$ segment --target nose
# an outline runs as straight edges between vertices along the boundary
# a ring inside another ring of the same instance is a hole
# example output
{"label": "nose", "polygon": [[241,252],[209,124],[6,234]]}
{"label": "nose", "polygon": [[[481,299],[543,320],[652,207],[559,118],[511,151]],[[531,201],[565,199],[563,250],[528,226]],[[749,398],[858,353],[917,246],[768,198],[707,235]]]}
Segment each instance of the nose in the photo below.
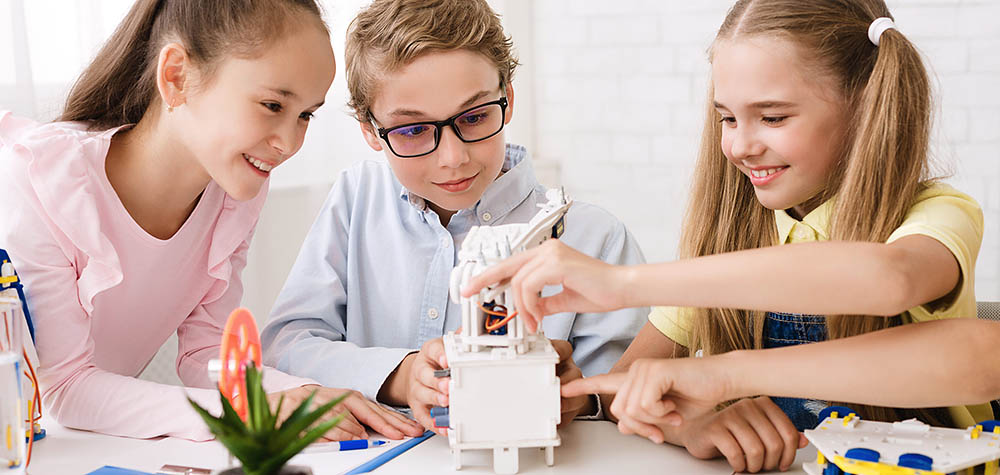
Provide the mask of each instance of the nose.
{"label": "nose", "polygon": [[763,153],[764,149],[763,145],[756,135],[756,132],[750,127],[737,127],[729,131],[731,135],[730,150],[730,155],[732,159],[739,160],[755,157]]}
{"label": "nose", "polygon": [[305,127],[300,127],[297,119],[292,121],[284,121],[272,134],[268,140],[268,144],[280,155],[283,160],[296,153],[303,142]]}
{"label": "nose", "polygon": [[460,140],[451,127],[445,127],[441,132],[440,142],[436,151],[437,160],[439,165],[450,168],[458,168],[469,160],[465,144]]}

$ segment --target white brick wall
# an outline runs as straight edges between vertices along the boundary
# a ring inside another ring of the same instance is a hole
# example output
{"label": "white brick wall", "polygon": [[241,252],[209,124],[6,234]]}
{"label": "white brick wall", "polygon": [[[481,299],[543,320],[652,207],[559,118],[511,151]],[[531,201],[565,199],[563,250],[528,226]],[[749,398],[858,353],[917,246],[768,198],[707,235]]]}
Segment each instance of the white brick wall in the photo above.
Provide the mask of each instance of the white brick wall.
{"label": "white brick wall", "polygon": [[[533,2],[532,19],[504,18],[507,24],[530,20],[535,27],[529,41],[513,38],[520,49],[530,48],[531,63],[521,72],[529,74],[536,101],[524,107],[534,114],[534,143],[536,160],[554,184],[563,184],[576,198],[600,204],[619,216],[636,235],[650,261],[674,258],[702,121],[708,69],[705,52],[732,1],[724,0],[683,1],[679,0],[541,0]],[[934,143],[937,160],[954,175],[949,182],[976,198],[985,209],[986,231],[977,269],[977,299],[1000,301],[1000,111],[1000,0],[891,0],[890,5],[899,27],[925,54],[938,84],[939,111]]]}

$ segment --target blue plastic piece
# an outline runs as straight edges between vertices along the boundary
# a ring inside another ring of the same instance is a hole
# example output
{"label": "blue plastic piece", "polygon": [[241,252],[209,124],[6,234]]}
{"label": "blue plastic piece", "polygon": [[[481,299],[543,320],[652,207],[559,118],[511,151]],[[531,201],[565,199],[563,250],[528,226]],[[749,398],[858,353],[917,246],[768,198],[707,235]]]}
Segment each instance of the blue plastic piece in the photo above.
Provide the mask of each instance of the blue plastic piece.
{"label": "blue plastic piece", "polygon": [[436,417],[449,414],[449,408],[445,407],[433,407],[430,409],[430,413],[431,417]]}
{"label": "blue plastic piece", "polygon": [[419,437],[414,438],[400,444],[395,447],[391,448],[365,463],[358,466],[344,475],[353,475],[363,473],[369,473],[395,457],[435,435],[433,431],[427,431]]}
{"label": "blue plastic piece", "polygon": [[880,453],[872,449],[862,448],[852,448],[845,453],[845,457],[849,459],[872,462],[878,462],[880,458]]}
{"label": "blue plastic piece", "polygon": [[[22,312],[26,321],[30,336],[33,343],[35,338],[35,333],[33,324],[28,307],[22,284],[15,268],[14,275],[19,280],[10,285],[15,289],[22,304]],[[13,261],[4,249],[0,249],[0,266],[5,261],[9,261],[13,266]]]}
{"label": "blue plastic piece", "polygon": [[932,470],[933,459],[930,457],[923,454],[915,453],[906,453],[899,456],[897,465],[900,467],[910,468],[922,470]]}
{"label": "blue plastic piece", "polygon": [[986,420],[979,423],[982,427],[983,432],[988,433],[992,433],[996,427],[1000,426],[1000,420]]}
{"label": "blue plastic piece", "polygon": [[822,475],[844,475],[844,472],[837,466],[833,462],[828,461],[826,466],[823,471]]}
{"label": "blue plastic piece", "polygon": [[856,413],[853,409],[847,407],[841,406],[832,406],[825,408],[818,414],[818,419],[821,424],[826,418],[831,416],[832,412],[838,412],[838,417],[842,418],[845,417],[851,413]]}
{"label": "blue plastic piece", "polygon": [[440,428],[450,428],[449,422],[450,423],[448,415],[441,415],[434,418],[435,427]]}

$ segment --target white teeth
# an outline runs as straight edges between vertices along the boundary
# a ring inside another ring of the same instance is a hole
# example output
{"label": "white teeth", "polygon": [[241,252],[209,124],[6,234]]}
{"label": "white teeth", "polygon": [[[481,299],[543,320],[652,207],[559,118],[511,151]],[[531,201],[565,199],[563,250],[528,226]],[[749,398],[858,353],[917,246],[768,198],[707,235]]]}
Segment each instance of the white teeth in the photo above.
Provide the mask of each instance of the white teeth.
{"label": "white teeth", "polygon": [[783,168],[783,167],[779,168],[774,168],[763,170],[751,170],[751,175],[757,178],[765,177],[771,174],[775,173]]}
{"label": "white teeth", "polygon": [[251,157],[246,154],[243,154],[243,158],[253,165],[257,168],[265,172],[269,172],[274,167],[258,159]]}

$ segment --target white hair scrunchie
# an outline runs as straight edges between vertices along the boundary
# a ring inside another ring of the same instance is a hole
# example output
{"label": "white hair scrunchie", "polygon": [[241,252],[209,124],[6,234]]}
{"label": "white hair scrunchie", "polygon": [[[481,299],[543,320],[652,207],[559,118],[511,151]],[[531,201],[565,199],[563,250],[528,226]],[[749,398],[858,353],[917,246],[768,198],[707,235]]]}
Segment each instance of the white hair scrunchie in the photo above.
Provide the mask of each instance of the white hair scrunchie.
{"label": "white hair scrunchie", "polygon": [[868,32],[868,36],[870,40],[875,46],[879,46],[881,35],[887,30],[896,28],[892,19],[887,17],[881,17],[874,20],[869,27]]}

